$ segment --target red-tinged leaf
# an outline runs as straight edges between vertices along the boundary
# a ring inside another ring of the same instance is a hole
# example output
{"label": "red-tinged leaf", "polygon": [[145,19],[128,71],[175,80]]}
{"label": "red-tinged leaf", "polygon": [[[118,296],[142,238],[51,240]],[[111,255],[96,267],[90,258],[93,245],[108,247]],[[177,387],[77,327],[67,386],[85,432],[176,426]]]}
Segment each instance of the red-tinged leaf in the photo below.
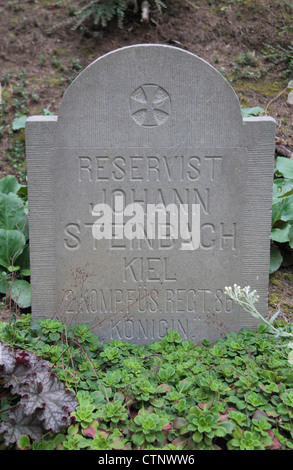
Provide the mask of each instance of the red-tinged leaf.
{"label": "red-tinged leaf", "polygon": [[164,384],[160,384],[157,389],[158,393],[166,393],[170,391],[171,391],[171,386],[166,383],[162,383]]}
{"label": "red-tinged leaf", "polygon": [[173,445],[178,449],[182,449],[187,445],[189,438],[186,438],[182,436],[180,436],[178,437],[172,441],[172,445]]}
{"label": "red-tinged leaf", "polygon": [[198,403],[198,406],[200,409],[204,409],[206,405],[210,404],[209,403],[209,402],[204,403],[203,401],[202,403]]}
{"label": "red-tinged leaf", "polygon": [[181,417],[178,417],[174,419],[173,424],[174,429],[179,429],[184,425],[188,422],[187,421],[186,419]]}
{"label": "red-tinged leaf", "polygon": [[269,448],[272,450],[276,450],[282,447],[282,445],[280,441],[276,438],[274,436],[274,431],[270,429],[270,430],[267,431],[268,435],[270,436],[273,441],[273,443],[272,447]]}
{"label": "red-tinged leaf", "polygon": [[17,449],[22,450],[30,450],[31,445],[29,437],[26,435],[22,435],[18,438],[17,443]]}
{"label": "red-tinged leaf", "polygon": [[229,413],[223,414],[220,413],[220,417],[219,422],[227,421],[229,419],[228,414]]}
{"label": "red-tinged leaf", "polygon": [[150,398],[150,400],[151,404],[157,408],[162,408],[164,405],[164,400],[159,398]]}
{"label": "red-tinged leaf", "polygon": [[83,428],[83,432],[86,437],[89,437],[93,439],[95,437],[96,433],[96,428],[95,430],[94,426],[91,425],[86,428],[84,430]]}
{"label": "red-tinged leaf", "polygon": [[275,418],[279,416],[279,413],[274,410],[270,410],[266,412],[267,416],[270,417]]}
{"label": "red-tinged leaf", "polygon": [[111,447],[116,450],[119,450],[124,449],[125,451],[125,445],[121,439],[119,438],[115,439],[111,444]]}
{"label": "red-tinged leaf", "polygon": [[258,421],[259,421],[264,418],[264,419],[268,420],[268,415],[262,410],[256,410],[253,414],[252,418],[257,420]]}
{"label": "red-tinged leaf", "polygon": [[166,425],[161,429],[164,431],[166,431],[172,429],[172,424],[171,423]]}
{"label": "red-tinged leaf", "polygon": [[281,448],[282,446],[281,442],[276,438],[273,438],[273,447],[272,445],[271,450],[276,450]]}

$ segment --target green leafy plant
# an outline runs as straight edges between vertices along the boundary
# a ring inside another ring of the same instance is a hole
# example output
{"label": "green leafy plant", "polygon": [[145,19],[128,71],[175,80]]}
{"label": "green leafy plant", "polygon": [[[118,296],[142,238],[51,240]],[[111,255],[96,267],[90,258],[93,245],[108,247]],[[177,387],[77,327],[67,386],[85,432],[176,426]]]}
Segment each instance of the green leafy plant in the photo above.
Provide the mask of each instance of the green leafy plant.
{"label": "green leafy plant", "polygon": [[87,394],[86,395],[80,391],[77,396],[79,404],[75,410],[72,415],[76,420],[83,428],[87,428],[94,420],[98,416],[96,404],[93,401],[92,397]]}
{"label": "green leafy plant", "polygon": [[[140,0],[90,0],[84,4],[80,2],[76,2],[76,7],[74,4],[70,11],[71,16],[54,27],[59,27],[66,24],[71,25],[73,30],[80,28],[86,28],[86,24],[90,25],[89,29],[95,32],[98,26],[106,27],[110,21],[116,18],[117,20],[118,27],[122,29],[124,25],[125,16],[128,9],[132,7],[132,11],[136,14],[140,8]],[[154,0],[154,4],[158,12],[162,14],[162,9],[166,8],[166,4],[161,0]],[[62,4],[69,3],[68,0],[59,0],[57,4]]]}
{"label": "green leafy plant", "polygon": [[202,409],[198,406],[193,406],[190,410],[187,416],[187,422],[180,430],[181,434],[191,431],[192,433],[192,440],[196,443],[203,441],[205,445],[211,445],[212,441],[215,436],[224,437],[227,433],[231,433],[233,429],[233,423],[229,420],[228,416],[223,419],[218,412],[207,406]]}
{"label": "green leafy plant", "polygon": [[233,65],[233,70],[229,79],[231,81],[242,79],[258,79],[262,77],[266,73],[266,69],[260,65],[259,57],[256,56],[255,51],[247,51],[246,53],[242,53],[237,55],[234,59],[231,65]]}
{"label": "green leafy plant", "polygon": [[26,115],[22,115],[17,117],[12,121],[12,130],[16,131],[17,130],[23,129],[25,128],[25,124],[27,117]]}
{"label": "green leafy plant", "polygon": [[164,429],[169,424],[169,420],[165,417],[161,417],[160,415],[155,412],[148,411],[142,408],[134,419],[132,424],[130,428],[133,433],[132,438],[133,443],[139,448],[143,448],[149,443],[154,443],[156,440],[159,444],[163,442],[165,438]]}
{"label": "green leafy plant", "polygon": [[101,406],[98,411],[98,417],[104,420],[104,421],[113,423],[124,422],[128,419],[128,413],[123,403],[124,399],[123,395],[116,394],[113,400]]}
{"label": "green leafy plant", "polygon": [[280,156],[276,158],[275,173],[275,177],[273,187],[272,224],[271,235],[272,244],[271,249],[271,256],[270,271],[271,273],[277,270],[282,263],[284,255],[284,249],[282,253],[281,247],[288,244],[290,248],[293,249],[293,160]]}
{"label": "green leafy plant", "polygon": [[[0,448],[19,448],[35,450],[64,449],[68,450],[149,449],[218,449],[239,450],[246,448],[259,449],[293,449],[293,397],[292,393],[293,371],[290,356],[291,350],[289,341],[293,332],[291,325],[279,326],[276,321],[260,323],[256,332],[245,328],[239,333],[232,332],[212,344],[198,345],[182,339],[177,332],[171,331],[161,340],[142,346],[116,340],[103,344],[93,335],[89,325],[68,326],[54,319],[31,319],[31,315],[23,315],[10,323],[0,323],[0,338],[7,344],[11,344],[16,349],[25,350],[50,364],[50,369],[67,388],[75,389],[76,406],[70,415],[71,425],[57,431],[40,432],[35,435],[27,433],[34,423],[26,424],[22,434],[15,439],[5,442],[5,433],[0,434]],[[5,426],[14,405],[18,404],[19,397],[1,393],[0,398],[0,426]],[[253,307],[256,294],[249,291],[247,295]],[[56,405],[62,406],[58,398]]]}
{"label": "green leafy plant", "polygon": [[26,308],[31,305],[30,288],[30,284],[25,278],[29,277],[30,273],[29,252],[28,237],[29,239],[28,220],[28,213],[26,187],[19,184],[14,176],[8,175],[0,180],[0,267],[2,271],[0,279],[0,293],[5,294],[7,298],[11,298],[15,302],[22,308]]}
{"label": "green leafy plant", "polygon": [[275,46],[267,44],[264,49],[263,53],[266,59],[266,60],[270,62],[271,66],[279,66],[282,70],[282,76],[286,78],[287,77],[292,77],[293,71],[293,41],[287,47],[283,47],[279,44]]}
{"label": "green leafy plant", "polygon": [[248,107],[250,108],[242,107],[241,106],[241,110],[242,116],[243,118],[256,116],[263,115],[265,111],[264,109],[258,106],[253,106],[255,107]]}
{"label": "green leafy plant", "polygon": [[248,430],[243,431],[238,427],[236,431],[233,434],[233,439],[229,442],[229,446],[228,446],[230,450],[264,450],[266,446],[272,446],[273,440],[268,434],[265,439],[261,434],[255,431],[246,431]]}

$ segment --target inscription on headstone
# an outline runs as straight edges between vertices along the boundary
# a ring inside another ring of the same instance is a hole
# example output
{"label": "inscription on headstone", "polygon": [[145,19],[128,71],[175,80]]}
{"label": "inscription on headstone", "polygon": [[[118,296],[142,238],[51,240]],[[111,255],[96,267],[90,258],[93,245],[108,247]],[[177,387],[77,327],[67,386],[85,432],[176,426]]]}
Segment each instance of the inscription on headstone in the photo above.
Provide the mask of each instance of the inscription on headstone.
{"label": "inscription on headstone", "polygon": [[249,285],[260,294],[259,310],[265,314],[267,306],[275,121],[270,116],[242,119],[239,101],[231,86],[220,73],[199,57],[178,48],[158,45],[139,45],[122,48],[99,58],[86,68],[68,88],[63,98],[58,116],[33,116],[26,121],[26,141],[28,174],[32,301],[33,316],[56,317],[69,323],[89,323],[97,335],[104,341],[115,339],[143,344],[162,339],[169,329],[178,331],[183,339],[200,342],[204,339],[215,340],[230,331],[238,331],[244,326],[255,327],[254,319],[240,310],[224,294],[225,287],[236,283],[242,287]]}

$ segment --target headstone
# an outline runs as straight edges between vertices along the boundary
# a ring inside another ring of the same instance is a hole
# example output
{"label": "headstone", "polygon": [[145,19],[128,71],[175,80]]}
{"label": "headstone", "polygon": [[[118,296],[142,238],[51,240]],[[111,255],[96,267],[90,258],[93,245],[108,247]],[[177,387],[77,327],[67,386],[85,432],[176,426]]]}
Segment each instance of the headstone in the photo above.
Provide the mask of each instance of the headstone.
{"label": "headstone", "polygon": [[70,324],[87,322],[103,342],[113,339],[142,344],[162,339],[169,330],[178,331],[183,339],[199,343],[204,339],[212,341],[244,326],[255,328],[256,320],[233,304],[224,294],[225,287],[235,285],[256,289],[260,297],[257,309],[266,316],[267,308],[273,171],[274,162],[275,120],[269,117],[242,118],[240,105],[234,90],[222,75],[204,60],[179,48],[160,45],[138,45],[123,48],[107,54],[90,64],[70,85],[63,98],[58,116],[33,116],[26,120],[26,142],[29,196],[29,217],[31,264],[32,310],[33,317],[56,317]]}

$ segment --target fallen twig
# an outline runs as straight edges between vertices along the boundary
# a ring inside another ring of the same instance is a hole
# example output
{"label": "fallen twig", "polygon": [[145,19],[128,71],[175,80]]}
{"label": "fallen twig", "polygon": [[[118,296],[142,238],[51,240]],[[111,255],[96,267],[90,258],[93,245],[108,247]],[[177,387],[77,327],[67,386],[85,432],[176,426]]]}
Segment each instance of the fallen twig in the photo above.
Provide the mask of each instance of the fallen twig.
{"label": "fallen twig", "polygon": [[285,145],[280,145],[276,144],[275,149],[277,155],[286,157],[292,159],[293,159],[293,153],[289,148],[284,146]]}
{"label": "fallen twig", "polygon": [[276,100],[284,93],[288,90],[288,87],[286,86],[287,87],[280,92],[273,98],[269,101],[265,108],[265,115],[267,115],[268,108],[269,108],[272,103]]}

